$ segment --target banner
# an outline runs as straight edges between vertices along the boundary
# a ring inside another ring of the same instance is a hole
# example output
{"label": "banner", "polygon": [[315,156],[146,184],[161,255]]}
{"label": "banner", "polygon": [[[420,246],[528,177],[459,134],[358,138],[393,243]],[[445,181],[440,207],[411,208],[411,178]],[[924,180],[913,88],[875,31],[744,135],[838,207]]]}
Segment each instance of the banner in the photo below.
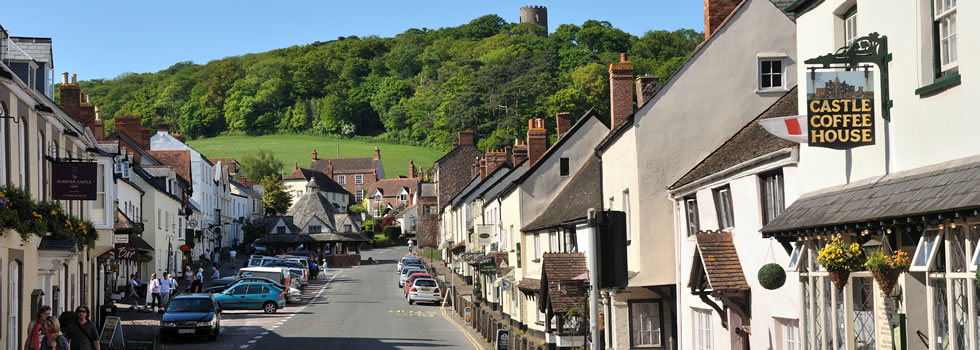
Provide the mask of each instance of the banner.
{"label": "banner", "polygon": [[807,139],[810,146],[836,149],[840,150],[875,144],[873,72],[867,71],[841,71],[837,72],[811,72],[807,87]]}
{"label": "banner", "polygon": [[773,135],[792,142],[799,143],[807,143],[808,134],[807,125],[807,117],[802,115],[795,116],[772,118],[763,119],[759,120],[759,124],[768,132]]}
{"label": "banner", "polygon": [[96,200],[97,176],[97,164],[85,162],[52,162],[52,195],[54,200]]}

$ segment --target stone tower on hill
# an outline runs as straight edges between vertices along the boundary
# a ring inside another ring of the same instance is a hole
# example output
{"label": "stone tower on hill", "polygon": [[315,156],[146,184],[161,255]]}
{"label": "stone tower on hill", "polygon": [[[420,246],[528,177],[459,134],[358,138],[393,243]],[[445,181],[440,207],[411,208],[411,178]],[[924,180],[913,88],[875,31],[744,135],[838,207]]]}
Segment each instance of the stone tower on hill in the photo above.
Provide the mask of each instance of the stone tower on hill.
{"label": "stone tower on hill", "polygon": [[545,6],[525,6],[520,9],[520,23],[533,23],[544,27],[548,30],[547,9]]}

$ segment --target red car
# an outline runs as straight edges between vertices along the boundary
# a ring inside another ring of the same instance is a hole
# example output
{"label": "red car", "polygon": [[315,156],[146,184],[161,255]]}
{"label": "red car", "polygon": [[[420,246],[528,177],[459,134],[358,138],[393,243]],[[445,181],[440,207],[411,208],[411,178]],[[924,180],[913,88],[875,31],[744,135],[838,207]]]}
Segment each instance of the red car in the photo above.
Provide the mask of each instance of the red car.
{"label": "red car", "polygon": [[412,285],[412,282],[417,278],[427,278],[434,279],[432,278],[434,277],[427,273],[412,273],[408,278],[404,286],[403,290],[405,294],[408,294],[409,290]]}

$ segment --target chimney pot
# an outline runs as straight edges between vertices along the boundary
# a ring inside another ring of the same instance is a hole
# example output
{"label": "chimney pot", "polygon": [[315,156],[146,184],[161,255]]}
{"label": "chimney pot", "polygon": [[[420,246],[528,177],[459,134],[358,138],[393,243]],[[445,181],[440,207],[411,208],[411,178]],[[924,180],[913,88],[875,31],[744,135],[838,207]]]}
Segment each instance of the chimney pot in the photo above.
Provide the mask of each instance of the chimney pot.
{"label": "chimney pot", "polygon": [[621,60],[621,62],[628,62],[627,55],[627,53],[622,53],[620,54]]}
{"label": "chimney pot", "polygon": [[380,160],[380,151],[378,147],[376,145],[374,152],[374,159],[376,160]]}
{"label": "chimney pot", "polygon": [[472,131],[460,131],[457,133],[458,137],[458,145],[462,146],[463,145],[474,145],[474,136]]}
{"label": "chimney pot", "polygon": [[71,74],[72,79],[71,80],[71,84],[77,84],[77,74]]}
{"label": "chimney pot", "polygon": [[547,140],[547,131],[545,128],[544,120],[539,118],[529,120],[529,128],[527,134],[527,152],[528,158],[532,165],[546,152],[548,147]]}
{"label": "chimney pot", "polygon": [[68,84],[69,82],[68,77],[69,73],[67,72],[63,72],[62,75],[62,84]]}
{"label": "chimney pot", "polygon": [[314,160],[318,160],[317,153],[317,152],[315,148],[312,153],[312,159]]}
{"label": "chimney pot", "polygon": [[298,161],[294,161],[294,168],[293,168],[294,170],[299,169],[298,165]]}

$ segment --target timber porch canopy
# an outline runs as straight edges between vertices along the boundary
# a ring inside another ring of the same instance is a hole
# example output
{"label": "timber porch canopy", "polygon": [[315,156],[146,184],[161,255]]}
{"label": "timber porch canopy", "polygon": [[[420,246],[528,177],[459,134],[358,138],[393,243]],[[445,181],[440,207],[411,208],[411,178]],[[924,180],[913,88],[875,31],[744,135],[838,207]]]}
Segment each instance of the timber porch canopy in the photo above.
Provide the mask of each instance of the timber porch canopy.
{"label": "timber porch canopy", "polygon": [[750,296],[750,287],[745,278],[736,249],[734,245],[731,232],[723,231],[701,231],[696,234],[696,247],[688,286],[691,290],[692,295],[698,296],[704,303],[714,308],[722,319],[722,326],[728,329],[729,322],[727,313],[710,297],[720,299],[726,308],[731,308],[740,320],[736,320],[736,326],[749,325]]}
{"label": "timber porch canopy", "polygon": [[974,156],[860,181],[853,183],[829,188],[804,195],[768,224],[761,229],[763,237],[790,238],[840,231],[878,230],[888,227],[926,222],[932,220],[961,219],[980,215],[980,156]]}

